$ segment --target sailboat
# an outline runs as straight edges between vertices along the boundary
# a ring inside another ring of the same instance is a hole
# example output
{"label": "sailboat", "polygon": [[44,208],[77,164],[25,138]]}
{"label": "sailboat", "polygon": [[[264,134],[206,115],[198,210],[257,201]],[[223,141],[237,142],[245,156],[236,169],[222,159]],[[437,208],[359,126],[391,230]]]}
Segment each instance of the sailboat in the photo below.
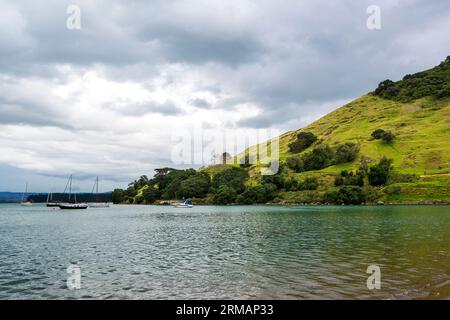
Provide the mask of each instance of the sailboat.
{"label": "sailboat", "polygon": [[54,200],[53,199],[53,195],[52,191],[50,191],[47,197],[46,206],[49,207],[59,207],[59,202],[58,202]]}
{"label": "sailboat", "polygon": [[110,206],[109,203],[105,202],[99,202],[99,191],[98,193],[99,185],[99,180],[98,175],[97,177],[92,190],[92,193],[94,193],[94,189],[95,189],[96,201],[95,203],[90,203],[89,206],[91,208],[107,208]]}
{"label": "sailboat", "polygon": [[[69,202],[67,203],[60,203],[59,205],[60,209],[87,209],[88,207],[89,206],[85,203],[77,203],[76,196],[76,194],[75,193],[72,201],[72,175],[70,175],[68,183],[69,187]],[[64,193],[66,190],[65,188]],[[67,189],[67,184],[66,187]]]}
{"label": "sailboat", "polygon": [[21,201],[21,205],[24,206],[32,206],[32,202],[28,200],[25,200],[25,197],[28,192],[28,183],[26,183],[25,191],[23,192]]}

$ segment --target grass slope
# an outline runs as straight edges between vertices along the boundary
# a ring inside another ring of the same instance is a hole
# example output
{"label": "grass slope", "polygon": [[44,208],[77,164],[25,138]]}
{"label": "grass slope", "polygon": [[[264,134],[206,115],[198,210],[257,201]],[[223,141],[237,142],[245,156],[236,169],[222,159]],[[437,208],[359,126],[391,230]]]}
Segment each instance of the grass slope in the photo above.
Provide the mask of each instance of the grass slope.
{"label": "grass slope", "polygon": [[[384,156],[392,159],[396,174],[412,174],[418,176],[418,181],[412,182],[395,183],[392,185],[401,187],[401,193],[394,195],[385,195],[383,200],[396,203],[434,201],[450,201],[450,97],[431,94],[415,99],[398,99],[394,95],[390,100],[371,93],[363,96],[332,112],[302,129],[288,132],[279,137],[281,162],[291,155],[288,145],[295,140],[299,132],[312,132],[320,139],[303,152],[307,152],[319,144],[323,143],[333,146],[347,142],[354,142],[360,144],[360,151],[357,159],[353,162],[329,167],[322,170],[299,173],[290,173],[301,180],[308,176],[319,176],[321,183],[318,193],[333,186],[333,177],[343,170],[357,169],[362,155],[374,163]],[[437,67],[414,75],[392,84],[393,87],[406,88],[411,91],[411,79],[423,79],[427,85],[437,74],[440,78],[436,91],[441,92],[450,82],[450,58]],[[309,192],[286,192],[279,197],[285,202],[313,202],[317,194]],[[397,136],[392,144],[385,144],[380,140],[374,140],[370,135],[376,129],[390,130]],[[251,180],[258,180],[258,165],[250,170]],[[236,157],[242,158],[245,153],[254,150],[258,146],[253,146]],[[433,91],[433,87],[428,85],[427,89]],[[402,89],[401,94],[407,89]]]}

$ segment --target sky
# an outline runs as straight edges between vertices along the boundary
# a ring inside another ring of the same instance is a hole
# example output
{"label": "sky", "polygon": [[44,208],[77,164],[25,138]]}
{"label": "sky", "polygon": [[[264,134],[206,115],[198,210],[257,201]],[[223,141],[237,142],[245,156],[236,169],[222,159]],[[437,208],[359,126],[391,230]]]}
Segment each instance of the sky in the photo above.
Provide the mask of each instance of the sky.
{"label": "sky", "polygon": [[[157,167],[187,167],[174,164],[171,157],[174,136],[194,127],[234,130],[274,129],[282,132],[302,127],[359,96],[372,90],[384,79],[399,80],[406,74],[433,67],[450,55],[450,1],[425,1],[403,0],[335,0],[304,1],[298,0],[218,1],[214,0],[98,1],[55,0],[37,1],[0,1],[0,191],[23,191],[26,180],[34,192],[63,189],[68,175],[73,173],[78,191],[90,191],[96,176],[100,176],[103,191],[123,186],[143,174],[150,176]],[[367,9],[371,4],[380,7],[380,29],[369,29]],[[80,28],[68,28],[67,23],[74,15],[66,9],[75,4],[80,11]]]}

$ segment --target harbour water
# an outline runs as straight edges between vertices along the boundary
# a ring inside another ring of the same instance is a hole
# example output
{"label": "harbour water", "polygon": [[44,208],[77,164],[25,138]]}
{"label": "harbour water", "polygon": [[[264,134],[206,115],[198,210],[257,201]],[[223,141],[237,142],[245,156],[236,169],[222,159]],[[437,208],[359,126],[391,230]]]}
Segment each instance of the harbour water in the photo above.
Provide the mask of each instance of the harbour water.
{"label": "harbour water", "polygon": [[[183,209],[161,206],[115,206],[105,209],[76,210],[68,212],[39,205],[24,207],[14,204],[0,204],[0,299],[305,299],[412,299],[419,298],[450,299],[450,207],[432,206],[329,207],[325,206],[301,207],[259,206],[197,206]],[[367,268],[371,265],[379,266],[381,273],[381,289],[369,290],[367,286]],[[79,290],[69,290],[67,283],[69,266],[80,267],[81,281]]]}

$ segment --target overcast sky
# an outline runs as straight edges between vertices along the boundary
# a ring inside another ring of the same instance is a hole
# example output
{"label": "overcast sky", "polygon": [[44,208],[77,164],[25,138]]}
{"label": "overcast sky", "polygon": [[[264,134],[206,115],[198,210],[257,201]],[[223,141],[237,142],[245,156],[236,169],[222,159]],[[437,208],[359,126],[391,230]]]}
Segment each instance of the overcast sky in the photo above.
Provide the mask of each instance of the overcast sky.
{"label": "overcast sky", "polygon": [[[32,191],[46,192],[52,186],[57,190],[63,187],[68,173],[74,173],[80,190],[90,191],[95,175],[101,176],[104,190],[125,186],[128,182],[142,174],[152,175],[153,168],[173,165],[170,160],[171,138],[174,132],[197,124],[207,128],[272,128],[283,131],[299,128],[347,102],[375,88],[378,83],[387,78],[398,80],[405,74],[419,71],[436,65],[450,54],[450,4],[449,0],[435,1],[395,0],[377,1],[228,0],[156,1],[0,1],[0,191],[21,191],[28,180]],[[373,3],[381,8],[381,30],[368,30],[366,8]],[[67,7],[75,3],[81,10],[81,29],[71,30],[66,27]]]}

